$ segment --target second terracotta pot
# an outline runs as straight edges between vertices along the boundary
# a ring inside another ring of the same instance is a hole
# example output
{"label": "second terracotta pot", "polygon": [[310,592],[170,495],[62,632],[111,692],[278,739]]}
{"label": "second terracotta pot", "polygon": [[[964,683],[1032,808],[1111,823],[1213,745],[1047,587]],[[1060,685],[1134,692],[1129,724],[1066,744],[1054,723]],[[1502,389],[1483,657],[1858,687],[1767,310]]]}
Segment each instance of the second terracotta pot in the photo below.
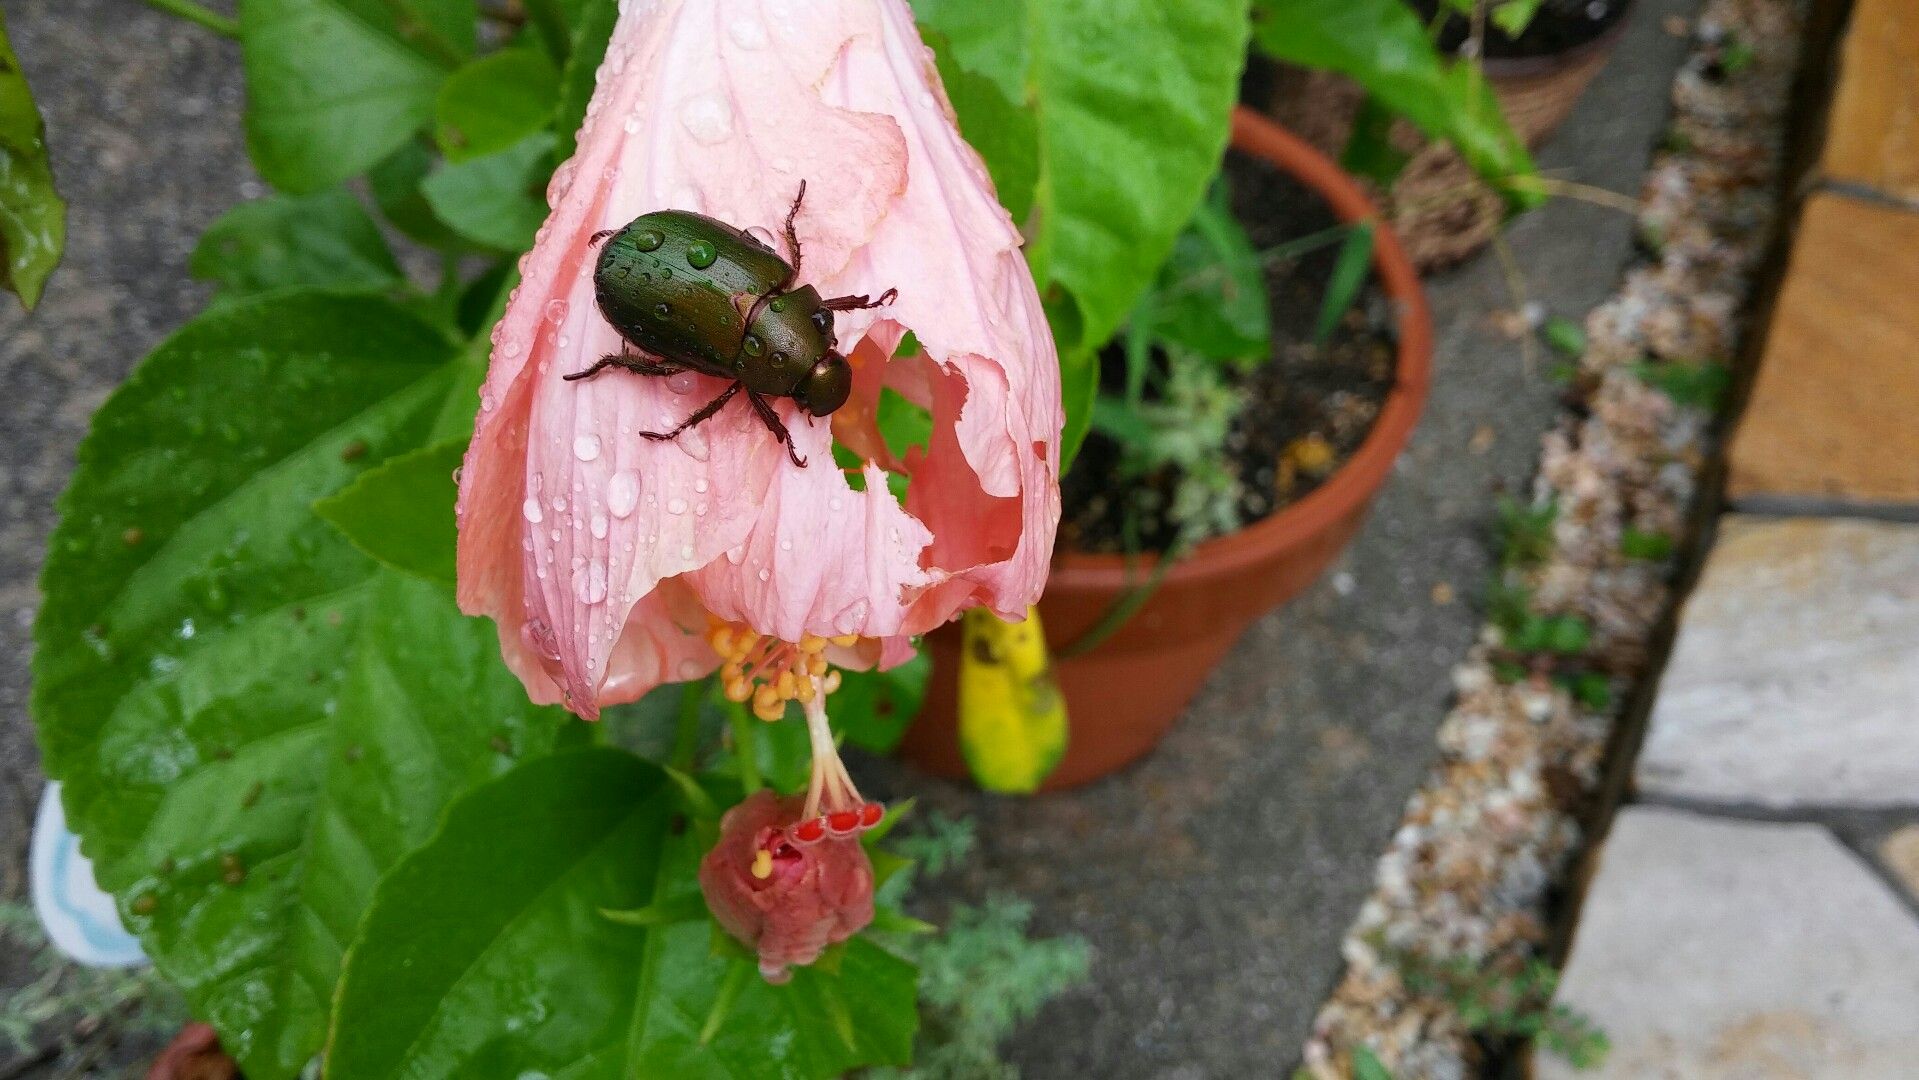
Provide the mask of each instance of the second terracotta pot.
{"label": "second terracotta pot", "polygon": [[[1390,228],[1375,228],[1374,270],[1397,311],[1396,379],[1371,433],[1347,462],[1325,483],[1297,502],[1239,532],[1203,543],[1168,571],[1148,602],[1111,636],[1083,654],[1058,657],[1055,672],[1068,704],[1070,735],[1064,759],[1045,784],[1047,790],[1077,785],[1114,771],[1144,754],[1157,743],[1250,623],[1309,587],[1353,537],[1411,435],[1428,393],[1432,339],[1430,317],[1417,274]],[[1144,556],[1130,568],[1123,556],[1059,552],[1039,610],[1056,657],[1102,621],[1124,593],[1153,574],[1154,560]],[[1265,118],[1241,107],[1233,116],[1232,146],[1239,152],[1265,159],[1320,194],[1342,221],[1378,220],[1378,210],[1353,179],[1323,154]],[[956,700],[959,636],[951,626],[928,636],[935,669],[925,708],[900,745],[902,756],[933,773],[954,777],[967,775],[957,736]]]}

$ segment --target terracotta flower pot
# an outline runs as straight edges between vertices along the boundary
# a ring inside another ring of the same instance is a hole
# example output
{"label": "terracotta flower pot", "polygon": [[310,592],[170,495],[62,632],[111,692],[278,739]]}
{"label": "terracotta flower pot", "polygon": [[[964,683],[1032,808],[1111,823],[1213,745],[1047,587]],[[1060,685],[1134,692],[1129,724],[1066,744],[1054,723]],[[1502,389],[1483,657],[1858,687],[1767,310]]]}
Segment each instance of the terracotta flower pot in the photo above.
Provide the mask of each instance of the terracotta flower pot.
{"label": "terracotta flower pot", "polygon": [[[1297,502],[1239,532],[1205,542],[1172,567],[1150,599],[1115,633],[1083,654],[1056,659],[1056,675],[1067,700],[1070,732],[1065,758],[1044,786],[1050,790],[1078,785],[1112,772],[1148,752],[1161,738],[1250,623],[1309,587],[1350,541],[1411,435],[1429,389],[1432,336],[1429,312],[1416,272],[1390,228],[1375,231],[1374,269],[1398,313],[1397,376],[1373,429],[1351,458],[1329,480]],[[1056,650],[1069,646],[1102,620],[1121,594],[1153,573],[1153,559],[1141,557],[1130,574],[1123,556],[1059,551],[1040,608],[1049,644]],[[1233,115],[1232,144],[1237,151],[1267,160],[1321,195],[1342,221],[1378,219],[1378,210],[1354,180],[1325,155],[1257,113],[1239,107]],[[967,775],[957,736],[955,704],[959,635],[950,625],[928,636],[935,667],[924,710],[901,743],[900,754],[928,771],[954,778]]]}

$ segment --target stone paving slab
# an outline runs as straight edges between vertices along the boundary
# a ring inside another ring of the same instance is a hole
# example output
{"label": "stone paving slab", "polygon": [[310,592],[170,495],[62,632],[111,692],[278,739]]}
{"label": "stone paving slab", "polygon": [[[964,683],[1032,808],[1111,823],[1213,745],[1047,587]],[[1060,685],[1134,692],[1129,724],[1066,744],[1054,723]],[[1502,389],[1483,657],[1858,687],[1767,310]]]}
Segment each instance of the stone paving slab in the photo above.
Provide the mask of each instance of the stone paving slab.
{"label": "stone paving slab", "polygon": [[1910,0],[1856,0],[1841,62],[1841,72],[1829,118],[1820,169],[1828,178],[1862,184],[1899,199],[1919,200],[1919,7]]}
{"label": "stone paving slab", "polygon": [[1911,1080],[1919,1066],[1919,922],[1872,870],[1818,825],[1732,822],[1659,808],[1629,807],[1616,818],[1588,896],[1558,1000],[1590,1016],[1609,1036],[1613,1049],[1602,1069],[1577,1073],[1557,1058],[1536,1054],[1538,1080],[1684,1078],[1688,1080],[1764,1080],[1823,1077],[1851,1080]]}
{"label": "stone paving slab", "polygon": [[1919,502],[1919,428],[1911,412],[1919,376],[1919,229],[1919,214],[1838,194],[1820,192],[1807,203],[1798,226],[1788,276],[1771,323],[1753,393],[1730,449],[1729,492],[1736,501],[1762,495],[1870,502]]}
{"label": "stone paving slab", "polygon": [[1728,515],[1695,591],[1682,611],[1678,638],[1661,686],[1635,776],[1640,792],[1674,798],[1769,806],[1919,806],[1919,525],[1823,518],[1775,519]]}

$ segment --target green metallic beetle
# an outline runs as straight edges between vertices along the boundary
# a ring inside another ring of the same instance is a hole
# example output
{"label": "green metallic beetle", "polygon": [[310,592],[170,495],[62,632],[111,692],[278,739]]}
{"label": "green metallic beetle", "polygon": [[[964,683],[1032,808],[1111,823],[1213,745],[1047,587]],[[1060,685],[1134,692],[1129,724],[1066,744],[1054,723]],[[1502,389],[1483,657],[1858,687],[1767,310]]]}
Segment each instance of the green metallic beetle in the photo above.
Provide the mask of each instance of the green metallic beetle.
{"label": "green metallic beetle", "polygon": [[876,301],[864,295],[822,299],[812,285],[795,288],[802,252],[793,226],[806,191],[804,181],[783,226],[791,264],[753,235],[713,218],[681,209],[644,213],[623,228],[595,234],[591,242],[606,241],[594,271],[596,298],[602,313],[624,341],[648,355],[609,354],[585,370],[565,376],[568,381],[589,378],[612,366],[646,376],[669,376],[689,371],[733,380],[726,390],[668,432],[638,432],[648,439],[666,440],[714,416],[743,389],[753,409],[799,467],[805,465],[768,397],[790,397],[810,416],[826,416],[843,405],[851,391],[852,370],[838,349],[832,312],[873,308],[893,301],[898,291],[890,288]]}

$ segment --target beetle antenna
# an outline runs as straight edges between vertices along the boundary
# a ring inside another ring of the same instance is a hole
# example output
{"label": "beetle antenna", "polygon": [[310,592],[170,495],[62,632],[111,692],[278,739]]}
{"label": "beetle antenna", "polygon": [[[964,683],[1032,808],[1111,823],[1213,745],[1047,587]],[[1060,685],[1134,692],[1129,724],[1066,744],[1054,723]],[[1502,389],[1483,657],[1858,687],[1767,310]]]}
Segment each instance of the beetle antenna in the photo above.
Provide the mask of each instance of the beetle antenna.
{"label": "beetle antenna", "polygon": [[621,231],[618,229],[608,229],[596,232],[589,237],[589,246],[596,246],[608,238]]}

